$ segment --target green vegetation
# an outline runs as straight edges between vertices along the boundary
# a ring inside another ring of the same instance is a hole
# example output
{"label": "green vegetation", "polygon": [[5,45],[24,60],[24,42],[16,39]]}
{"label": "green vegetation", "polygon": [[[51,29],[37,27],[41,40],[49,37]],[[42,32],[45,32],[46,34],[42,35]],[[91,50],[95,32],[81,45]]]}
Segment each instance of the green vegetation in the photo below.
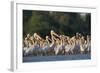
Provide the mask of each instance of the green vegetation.
{"label": "green vegetation", "polygon": [[68,35],[72,36],[75,35],[76,32],[80,32],[81,34],[85,35],[89,34],[90,36],[91,30],[91,14],[89,13],[78,13],[66,12],[62,12],[46,11],[37,11],[33,10],[35,11],[29,10],[23,10],[23,36],[24,36],[28,33],[32,34],[31,35],[35,33],[35,32],[39,34],[39,35],[43,37],[47,35],[50,35],[50,30],[54,30],[56,33],[61,34]]}

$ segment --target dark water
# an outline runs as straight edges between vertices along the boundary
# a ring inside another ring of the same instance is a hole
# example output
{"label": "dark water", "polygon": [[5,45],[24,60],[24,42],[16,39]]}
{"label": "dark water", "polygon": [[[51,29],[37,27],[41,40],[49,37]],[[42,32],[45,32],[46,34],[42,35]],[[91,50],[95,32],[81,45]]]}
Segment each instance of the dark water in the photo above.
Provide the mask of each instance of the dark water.
{"label": "dark water", "polygon": [[31,56],[23,57],[23,61],[24,63],[27,62],[41,62],[54,61],[58,61],[71,60],[86,60],[91,59],[91,55],[89,54],[80,54],[76,55],[64,55],[50,56]]}

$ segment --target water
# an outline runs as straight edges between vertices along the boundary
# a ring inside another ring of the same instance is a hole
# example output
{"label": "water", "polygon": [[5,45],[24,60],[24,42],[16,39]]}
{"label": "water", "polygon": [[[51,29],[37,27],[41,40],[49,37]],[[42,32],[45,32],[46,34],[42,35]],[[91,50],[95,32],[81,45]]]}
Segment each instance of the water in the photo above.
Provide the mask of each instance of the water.
{"label": "water", "polygon": [[91,59],[91,55],[89,54],[79,54],[75,55],[64,55],[50,56],[31,56],[23,57],[23,61],[24,63],[27,62],[41,62],[54,61],[58,61],[71,60],[87,60]]}

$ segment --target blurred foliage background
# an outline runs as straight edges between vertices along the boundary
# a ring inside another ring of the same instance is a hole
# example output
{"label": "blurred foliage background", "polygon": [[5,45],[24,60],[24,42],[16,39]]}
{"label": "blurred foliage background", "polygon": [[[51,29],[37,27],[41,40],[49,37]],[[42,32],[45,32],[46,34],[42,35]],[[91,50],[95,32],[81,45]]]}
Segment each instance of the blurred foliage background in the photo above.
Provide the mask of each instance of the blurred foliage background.
{"label": "blurred foliage background", "polygon": [[57,33],[60,34],[68,35],[71,36],[75,35],[76,32],[78,32],[82,34],[83,35],[91,35],[91,14],[89,13],[80,13],[76,12],[78,13],[70,12],[63,12],[47,11],[43,11],[23,10],[23,36],[27,36],[25,35],[29,33],[32,35],[36,32],[37,33],[44,38],[46,35],[50,35],[50,31],[53,30]]}

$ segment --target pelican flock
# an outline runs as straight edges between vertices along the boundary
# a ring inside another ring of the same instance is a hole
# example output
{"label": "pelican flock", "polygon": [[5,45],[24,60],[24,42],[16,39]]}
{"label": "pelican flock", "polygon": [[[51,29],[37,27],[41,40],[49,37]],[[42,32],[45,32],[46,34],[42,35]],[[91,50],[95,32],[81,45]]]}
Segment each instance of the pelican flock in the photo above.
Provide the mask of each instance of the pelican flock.
{"label": "pelican flock", "polygon": [[90,53],[91,49],[91,40],[89,35],[86,36],[86,37],[82,35],[81,35],[78,33],[76,33],[76,35],[71,37],[69,36],[63,35],[59,35],[55,32],[52,30],[50,32],[50,36],[45,36],[47,37],[43,38],[36,33],[32,34],[34,35],[27,34],[25,38],[24,37],[23,46],[23,55],[26,56],[30,55],[37,56],[42,56],[57,55],[63,55],[78,54],[85,54]]}

